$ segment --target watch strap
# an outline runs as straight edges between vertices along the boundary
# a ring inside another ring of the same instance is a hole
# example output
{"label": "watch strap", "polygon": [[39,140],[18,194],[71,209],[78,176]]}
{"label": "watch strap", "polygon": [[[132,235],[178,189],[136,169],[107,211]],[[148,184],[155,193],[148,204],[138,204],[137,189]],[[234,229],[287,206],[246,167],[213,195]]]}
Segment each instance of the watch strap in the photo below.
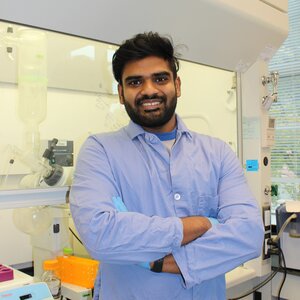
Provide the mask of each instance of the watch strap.
{"label": "watch strap", "polygon": [[153,265],[151,269],[151,271],[158,273],[162,272],[164,258],[161,258],[159,259],[155,261],[154,261]]}

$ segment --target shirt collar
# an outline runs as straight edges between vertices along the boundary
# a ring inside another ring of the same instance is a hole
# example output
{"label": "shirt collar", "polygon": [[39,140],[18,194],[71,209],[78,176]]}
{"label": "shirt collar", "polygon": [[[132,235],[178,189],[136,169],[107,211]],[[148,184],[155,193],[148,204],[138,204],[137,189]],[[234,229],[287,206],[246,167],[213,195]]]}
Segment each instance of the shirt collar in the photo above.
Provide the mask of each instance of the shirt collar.
{"label": "shirt collar", "polygon": [[[141,126],[135,123],[130,120],[129,124],[125,127],[125,129],[129,136],[132,140],[138,136],[139,135],[144,135],[146,132]],[[192,134],[191,132],[186,126],[180,117],[176,114],[177,124],[177,137],[179,133],[180,135],[185,134],[188,138],[192,139]]]}

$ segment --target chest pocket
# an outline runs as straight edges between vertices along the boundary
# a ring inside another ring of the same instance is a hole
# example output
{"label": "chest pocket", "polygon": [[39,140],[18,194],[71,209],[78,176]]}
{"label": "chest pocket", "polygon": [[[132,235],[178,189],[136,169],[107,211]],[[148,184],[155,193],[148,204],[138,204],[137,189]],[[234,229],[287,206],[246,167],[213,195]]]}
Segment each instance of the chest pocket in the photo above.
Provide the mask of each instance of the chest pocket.
{"label": "chest pocket", "polygon": [[219,195],[214,196],[210,195],[205,195],[203,196],[199,196],[197,200],[197,207],[195,207],[196,214],[200,216],[215,217],[217,216],[218,210]]}

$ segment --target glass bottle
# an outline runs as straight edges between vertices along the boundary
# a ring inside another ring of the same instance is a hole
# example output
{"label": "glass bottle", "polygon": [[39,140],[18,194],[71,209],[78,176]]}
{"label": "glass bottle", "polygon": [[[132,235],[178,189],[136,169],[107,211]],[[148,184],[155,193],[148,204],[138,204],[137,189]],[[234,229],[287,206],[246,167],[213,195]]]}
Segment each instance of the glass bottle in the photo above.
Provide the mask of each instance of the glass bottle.
{"label": "glass bottle", "polygon": [[57,274],[58,272],[58,266],[59,268],[58,260],[54,259],[52,260],[46,260],[43,265],[44,267],[44,272],[41,278],[41,280],[47,284],[52,295],[54,299],[60,299],[61,295],[61,281]]}

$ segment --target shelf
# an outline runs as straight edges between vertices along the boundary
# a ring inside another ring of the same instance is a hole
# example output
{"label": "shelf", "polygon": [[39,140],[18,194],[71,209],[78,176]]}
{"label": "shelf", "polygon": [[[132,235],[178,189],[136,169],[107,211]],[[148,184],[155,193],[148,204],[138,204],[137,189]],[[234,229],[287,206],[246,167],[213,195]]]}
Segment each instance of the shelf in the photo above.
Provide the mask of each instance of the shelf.
{"label": "shelf", "polygon": [[0,209],[10,209],[15,208],[35,206],[46,205],[57,205],[66,203],[66,197],[69,190],[68,185],[63,187],[50,188],[34,189],[29,189],[7,190],[0,190]]}

